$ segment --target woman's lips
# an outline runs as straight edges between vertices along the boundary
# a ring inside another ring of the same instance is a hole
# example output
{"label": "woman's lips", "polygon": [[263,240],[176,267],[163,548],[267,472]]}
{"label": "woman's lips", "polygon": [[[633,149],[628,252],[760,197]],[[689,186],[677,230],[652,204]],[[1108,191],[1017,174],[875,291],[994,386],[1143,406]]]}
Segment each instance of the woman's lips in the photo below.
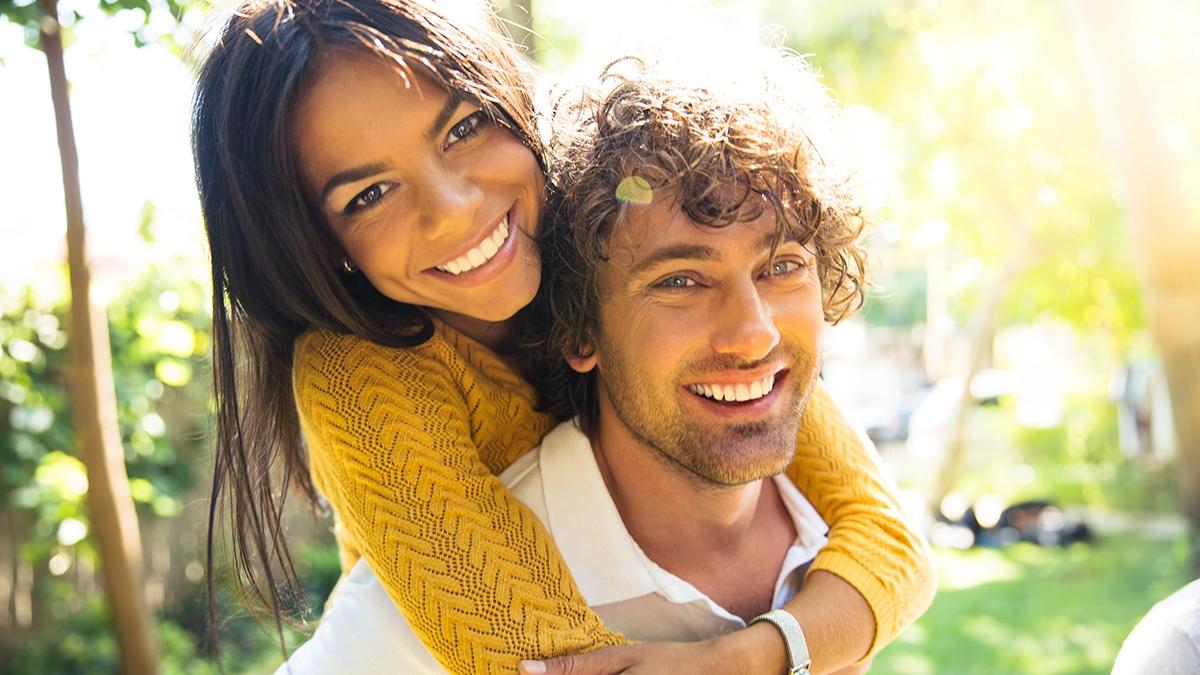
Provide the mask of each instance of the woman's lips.
{"label": "woman's lips", "polygon": [[496,256],[510,235],[509,222],[507,212],[501,219],[498,225],[480,242],[460,256],[441,265],[437,265],[434,269],[457,276],[482,266]]}
{"label": "woman's lips", "polygon": [[[486,282],[503,272],[515,258],[520,224],[515,217],[516,203],[509,211],[501,217],[495,228],[466,252],[446,263],[426,269],[424,273],[432,275],[452,284],[470,286]],[[450,271],[450,264],[457,265],[457,273]],[[498,245],[495,240],[498,234],[503,235]],[[459,261],[465,261],[466,270]],[[498,246],[495,250],[490,249],[492,245]]]}

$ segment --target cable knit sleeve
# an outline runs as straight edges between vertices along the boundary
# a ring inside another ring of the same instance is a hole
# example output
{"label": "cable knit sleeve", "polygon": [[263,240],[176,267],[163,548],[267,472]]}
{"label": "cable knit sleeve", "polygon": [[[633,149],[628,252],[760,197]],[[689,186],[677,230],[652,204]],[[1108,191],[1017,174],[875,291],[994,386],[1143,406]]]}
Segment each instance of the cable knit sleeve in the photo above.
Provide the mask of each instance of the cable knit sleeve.
{"label": "cable knit sleeve", "polygon": [[885,477],[873,448],[864,443],[836,406],[822,383],[817,383],[803,416],[795,458],[787,472],[789,478],[810,501],[830,527],[827,546],[819,553],[809,570],[827,570],[845,580],[865,598],[876,619],[876,633],[864,662],[922,614],[933,600],[936,579],[930,552],[923,538],[911,527],[901,513],[890,479]]}
{"label": "cable knit sleeve", "polygon": [[[295,394],[313,475],[354,547],[366,560],[418,636],[443,666],[457,673],[513,672],[518,660],[578,652],[623,642],[621,635],[608,631],[586,604],[555,545],[536,516],[514,498],[494,474],[511,456],[484,464],[479,447],[480,438],[522,439],[522,434],[534,434],[520,451],[529,450],[547,429],[532,419],[494,429],[470,413],[482,403],[462,374],[424,348],[388,349],[348,336],[312,332],[298,342],[294,374]],[[500,400],[501,409],[510,409],[521,401]]]}

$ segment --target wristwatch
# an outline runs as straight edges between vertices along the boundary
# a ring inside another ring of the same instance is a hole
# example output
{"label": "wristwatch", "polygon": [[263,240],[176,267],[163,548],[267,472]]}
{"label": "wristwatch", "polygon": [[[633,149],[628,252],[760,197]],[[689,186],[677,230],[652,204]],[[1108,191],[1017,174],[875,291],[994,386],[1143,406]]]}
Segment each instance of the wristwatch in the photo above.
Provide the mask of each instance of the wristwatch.
{"label": "wristwatch", "polygon": [[753,619],[748,625],[752,625],[761,621],[769,623],[776,627],[783,637],[788,655],[790,667],[787,671],[787,675],[809,675],[811,663],[807,643],[802,630],[798,622],[790,613],[783,609],[774,609]]}

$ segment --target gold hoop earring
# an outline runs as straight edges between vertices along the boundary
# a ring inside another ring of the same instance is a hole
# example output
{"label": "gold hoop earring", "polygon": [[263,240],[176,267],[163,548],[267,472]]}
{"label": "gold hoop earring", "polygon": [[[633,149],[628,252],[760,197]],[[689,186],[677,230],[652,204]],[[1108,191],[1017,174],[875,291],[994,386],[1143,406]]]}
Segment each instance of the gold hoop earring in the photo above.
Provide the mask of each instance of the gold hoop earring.
{"label": "gold hoop earring", "polygon": [[354,274],[358,271],[358,267],[347,257],[342,258],[342,267],[346,274]]}

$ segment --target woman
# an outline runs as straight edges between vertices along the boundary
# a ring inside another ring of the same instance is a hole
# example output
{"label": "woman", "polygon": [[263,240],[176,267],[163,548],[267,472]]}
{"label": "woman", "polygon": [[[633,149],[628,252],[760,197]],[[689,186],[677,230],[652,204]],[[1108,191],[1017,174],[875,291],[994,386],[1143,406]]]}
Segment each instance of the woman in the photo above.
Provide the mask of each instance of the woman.
{"label": "woman", "polygon": [[[546,532],[494,476],[550,429],[555,420],[534,410],[532,388],[513,367],[510,318],[537,292],[539,265],[533,240],[546,202],[542,152],[529,92],[514,51],[487,10],[475,3],[426,0],[264,0],[240,7],[202,69],[196,99],[193,142],[213,269],[215,385],[218,403],[218,432],[209,538],[209,570],[219,512],[232,527],[237,575],[276,616],[301,599],[280,521],[286,490],[296,486],[312,505],[323,495],[335,511],[344,567],[363,555],[420,637],[443,665],[456,672],[511,670],[519,659],[572,653],[623,642],[588,609]],[[923,543],[901,520],[867,453],[822,390],[811,401],[793,474],[833,529],[802,593],[788,605],[807,633],[817,669],[867,657],[924,609],[931,594],[931,573]],[[783,652],[772,627],[760,625],[671,656],[682,665],[721,662],[736,671],[735,655],[748,648]],[[817,446],[839,449],[838,462],[804,451]],[[852,490],[812,490],[831,481]]]}

